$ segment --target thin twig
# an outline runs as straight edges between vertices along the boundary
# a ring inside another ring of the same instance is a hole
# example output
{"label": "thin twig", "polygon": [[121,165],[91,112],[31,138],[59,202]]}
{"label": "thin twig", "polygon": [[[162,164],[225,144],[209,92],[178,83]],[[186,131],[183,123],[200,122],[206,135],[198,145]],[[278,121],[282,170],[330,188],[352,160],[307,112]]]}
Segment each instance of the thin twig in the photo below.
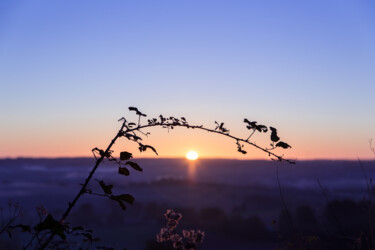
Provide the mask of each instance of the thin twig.
{"label": "thin twig", "polygon": [[289,210],[286,204],[286,203],[282,190],[279,177],[279,167],[277,164],[276,170],[277,182],[280,196],[282,203],[282,204],[287,215],[292,227],[292,230],[295,231],[294,228],[294,226],[293,219]]}

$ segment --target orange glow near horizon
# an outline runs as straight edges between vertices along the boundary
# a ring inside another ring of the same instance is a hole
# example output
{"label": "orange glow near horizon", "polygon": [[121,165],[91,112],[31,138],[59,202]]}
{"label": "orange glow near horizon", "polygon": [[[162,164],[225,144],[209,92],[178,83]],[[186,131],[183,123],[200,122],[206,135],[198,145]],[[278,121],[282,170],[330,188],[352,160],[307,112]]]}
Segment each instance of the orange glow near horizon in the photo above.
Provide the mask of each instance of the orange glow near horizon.
{"label": "orange glow near horizon", "polygon": [[[18,136],[10,130],[6,130],[7,134],[3,133],[2,149],[0,153],[0,158],[30,157],[34,158],[77,157],[92,157],[91,149],[95,147],[106,148],[113,136],[112,131],[118,130],[118,124],[114,123],[104,129],[100,127],[96,133],[93,128],[66,129],[56,128],[55,131],[47,129],[38,132],[28,131],[29,127],[21,131],[23,136]],[[140,153],[137,144],[120,137],[113,148],[115,157],[123,150],[133,153],[134,158],[185,158],[187,152],[193,149],[199,153],[199,159],[235,159],[242,160],[269,159],[267,154],[250,146],[245,146],[246,154],[239,153],[234,142],[230,138],[219,136],[202,131],[176,128],[173,131],[150,129],[151,135],[144,137],[144,144],[151,145],[158,151],[158,156],[151,150]],[[369,148],[368,139],[364,136],[358,138],[354,136],[346,138],[339,133],[340,138],[345,138],[344,143],[337,144],[333,139],[322,140],[322,137],[317,137],[306,135],[301,139],[299,133],[295,134],[283,129],[283,136],[292,147],[291,149],[278,149],[273,151],[289,159],[306,160],[340,160],[357,160],[358,156],[361,160],[373,160],[375,156]],[[260,146],[267,145],[267,138],[260,135],[254,139]],[[234,135],[241,135],[243,131],[233,130]]]}

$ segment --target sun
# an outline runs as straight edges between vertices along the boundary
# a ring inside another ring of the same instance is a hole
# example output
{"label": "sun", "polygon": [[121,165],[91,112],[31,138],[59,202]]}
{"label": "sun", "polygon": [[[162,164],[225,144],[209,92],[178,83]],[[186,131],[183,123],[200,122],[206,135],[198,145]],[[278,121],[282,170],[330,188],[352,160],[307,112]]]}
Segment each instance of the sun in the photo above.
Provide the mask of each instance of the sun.
{"label": "sun", "polygon": [[194,151],[190,151],[186,154],[186,158],[189,160],[194,160],[198,159],[198,153]]}

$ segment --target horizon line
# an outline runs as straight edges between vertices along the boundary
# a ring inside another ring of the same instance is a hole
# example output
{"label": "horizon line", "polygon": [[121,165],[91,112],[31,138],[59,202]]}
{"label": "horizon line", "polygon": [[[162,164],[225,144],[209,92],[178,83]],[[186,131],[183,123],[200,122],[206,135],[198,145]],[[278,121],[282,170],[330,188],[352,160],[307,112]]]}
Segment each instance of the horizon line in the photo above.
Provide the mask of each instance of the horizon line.
{"label": "horizon line", "polygon": [[[15,157],[0,157],[0,160],[12,160],[29,159],[33,160],[40,159],[51,159],[49,160],[58,159],[96,159],[91,156],[58,156],[54,157],[50,156],[42,156],[38,157],[32,156],[17,156]],[[286,158],[284,159],[292,160],[296,162],[301,161],[375,161],[375,158],[308,158],[300,159]],[[250,158],[243,159],[239,158],[219,157],[199,157],[196,161],[203,160],[227,160],[250,161],[272,161],[272,158],[258,158],[248,159]],[[168,159],[172,160],[175,159],[188,160],[183,156],[179,157],[175,156],[167,157],[169,156],[159,157],[149,157],[141,157],[133,158],[131,159],[138,160],[143,160],[147,159],[148,160],[152,159],[157,160],[164,160]]]}

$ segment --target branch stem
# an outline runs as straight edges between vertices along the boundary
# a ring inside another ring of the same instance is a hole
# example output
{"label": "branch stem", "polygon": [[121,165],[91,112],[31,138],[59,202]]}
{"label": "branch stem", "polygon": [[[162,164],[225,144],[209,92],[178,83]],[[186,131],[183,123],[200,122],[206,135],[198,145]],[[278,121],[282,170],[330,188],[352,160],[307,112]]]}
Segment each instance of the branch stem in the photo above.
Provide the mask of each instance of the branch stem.
{"label": "branch stem", "polygon": [[[87,186],[92,178],[94,174],[106,155],[107,155],[118,138],[122,136],[124,127],[125,127],[126,123],[126,121],[124,121],[120,129],[116,135],[108,146],[104,153],[105,154],[102,154],[100,158],[97,158],[96,162],[90,173],[86,179],[80,190],[77,194],[72,202],[69,202],[69,205],[60,220],[63,223],[68,216],[70,212],[75,205],[76,203],[79,199],[85,192]],[[56,234],[52,233],[49,238],[45,241],[41,248],[42,250],[46,248],[55,235]]]}
{"label": "branch stem", "polygon": [[[110,154],[112,146],[113,146],[118,138],[123,136],[127,133],[133,133],[135,136],[135,131],[138,131],[144,134],[141,130],[142,129],[154,127],[167,127],[168,129],[171,127],[183,127],[187,128],[203,130],[212,133],[223,135],[232,139],[238,142],[242,142],[250,145],[266,153],[270,156],[274,157],[279,161],[284,161],[292,164],[296,163],[294,161],[283,158],[283,156],[278,155],[270,151],[266,148],[259,146],[252,142],[247,140],[254,134],[255,130],[253,132],[247,139],[243,139],[229,134],[224,132],[211,129],[196,125],[190,125],[185,123],[169,122],[162,121],[149,124],[145,125],[140,125],[140,115],[138,118],[138,126],[134,128],[129,128],[126,124],[127,122],[125,118],[122,118],[123,122],[121,127],[116,135],[112,140],[105,151],[97,158],[94,166],[85,181],[81,188],[71,203],[70,201],[68,207],[62,216],[59,222],[63,223],[70,213],[72,209],[83,194],[86,193],[86,189],[93,176],[97,169],[106,156],[107,158]],[[55,235],[53,232],[49,237],[43,244],[40,249],[45,249],[51,241]]]}

